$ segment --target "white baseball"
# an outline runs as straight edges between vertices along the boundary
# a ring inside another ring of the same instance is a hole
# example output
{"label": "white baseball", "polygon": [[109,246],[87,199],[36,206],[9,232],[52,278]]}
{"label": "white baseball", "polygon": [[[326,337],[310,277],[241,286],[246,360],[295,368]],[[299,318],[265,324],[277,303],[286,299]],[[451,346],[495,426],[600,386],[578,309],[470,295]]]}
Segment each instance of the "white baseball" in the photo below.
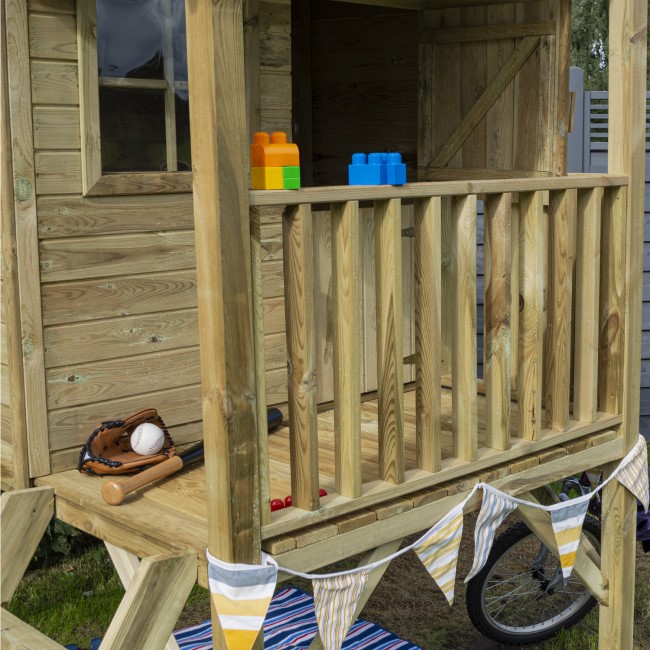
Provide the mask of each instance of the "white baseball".
{"label": "white baseball", "polygon": [[146,422],[137,426],[132,433],[130,439],[131,447],[137,454],[144,455],[155,454],[161,450],[164,444],[165,439],[163,430],[154,424]]}

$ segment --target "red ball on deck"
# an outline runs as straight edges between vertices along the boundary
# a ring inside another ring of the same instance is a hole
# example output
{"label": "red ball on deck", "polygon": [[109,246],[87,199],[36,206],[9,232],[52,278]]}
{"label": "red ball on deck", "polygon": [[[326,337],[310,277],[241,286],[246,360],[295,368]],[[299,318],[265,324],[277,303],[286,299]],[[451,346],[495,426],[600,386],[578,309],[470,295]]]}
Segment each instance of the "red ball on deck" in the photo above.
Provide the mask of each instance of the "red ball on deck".
{"label": "red ball on deck", "polygon": [[290,495],[286,497],[285,496],[284,505],[285,507],[289,507],[292,506],[292,496]]}
{"label": "red ball on deck", "polygon": [[284,508],[285,506],[284,502],[280,499],[272,499],[270,503],[271,512],[279,510]]}
{"label": "red ball on deck", "polygon": [[328,494],[326,490],[322,488],[320,488],[319,492],[319,496],[322,497],[327,496],[327,494]]}

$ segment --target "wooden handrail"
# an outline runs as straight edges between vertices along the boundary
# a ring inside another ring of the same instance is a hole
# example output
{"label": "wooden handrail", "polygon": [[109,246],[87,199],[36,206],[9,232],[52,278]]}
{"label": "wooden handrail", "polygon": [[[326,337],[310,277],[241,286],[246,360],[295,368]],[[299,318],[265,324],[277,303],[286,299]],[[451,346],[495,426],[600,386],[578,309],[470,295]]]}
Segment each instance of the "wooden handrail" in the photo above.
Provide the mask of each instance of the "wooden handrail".
{"label": "wooden handrail", "polygon": [[395,198],[405,199],[424,198],[438,196],[457,196],[475,194],[498,194],[512,192],[526,192],[571,189],[588,189],[596,187],[611,187],[628,185],[627,176],[600,174],[573,174],[568,176],[458,181],[411,183],[401,186],[351,186],[347,185],[272,191],[254,190],[249,191],[249,206],[294,205],[307,203],[316,204],[351,201],[380,200]]}

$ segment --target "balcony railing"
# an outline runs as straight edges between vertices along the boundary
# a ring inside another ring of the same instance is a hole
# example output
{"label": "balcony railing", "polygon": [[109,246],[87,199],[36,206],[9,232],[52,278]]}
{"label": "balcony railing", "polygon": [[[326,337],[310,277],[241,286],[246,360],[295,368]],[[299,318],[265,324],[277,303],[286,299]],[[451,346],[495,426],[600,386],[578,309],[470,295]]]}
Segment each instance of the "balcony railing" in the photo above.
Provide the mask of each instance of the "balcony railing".
{"label": "balcony railing", "polygon": [[[332,235],[333,339],[336,498],[329,505],[369,501],[368,494],[376,489],[388,496],[431,485],[448,468],[490,458],[496,465],[511,448],[511,427],[521,441],[534,443],[557,432],[584,434],[585,425],[595,431],[601,414],[618,414],[622,390],[622,345],[624,316],[625,224],[626,178],[603,175],[575,175],[564,177],[407,184],[401,187],[329,187],[277,192],[250,191],[255,298],[257,360],[264,359],[258,225],[255,215],[259,206],[286,205],[282,218],[288,381],[292,505],[305,512],[319,509],[319,489],[312,237],[313,218],[330,218]],[[378,436],[378,480],[370,486],[362,482],[360,314],[361,273],[359,255],[362,239],[359,201],[373,201],[375,234]],[[404,454],[403,308],[402,293],[402,202],[414,202],[414,307],[416,418],[416,470],[406,469]],[[476,281],[477,201],[483,200],[485,217],[484,382],[477,379],[477,285]],[[441,459],[441,385],[451,384],[453,458]],[[269,495],[266,436],[260,435],[261,494]],[[485,438],[479,446],[477,398],[485,392]],[[442,376],[441,350],[451,350],[451,377]],[[258,362],[258,399],[264,403],[263,369]],[[312,214],[312,205],[330,204],[330,211]],[[260,412],[260,429],[264,429],[265,413]],[[449,324],[443,327],[443,304]]]}

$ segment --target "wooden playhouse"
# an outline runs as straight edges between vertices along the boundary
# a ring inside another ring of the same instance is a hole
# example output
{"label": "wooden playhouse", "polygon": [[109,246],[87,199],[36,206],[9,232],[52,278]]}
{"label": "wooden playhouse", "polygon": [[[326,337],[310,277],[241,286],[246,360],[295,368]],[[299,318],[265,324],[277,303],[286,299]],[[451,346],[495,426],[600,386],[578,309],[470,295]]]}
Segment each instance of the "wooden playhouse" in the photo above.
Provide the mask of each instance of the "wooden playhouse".
{"label": "wooden playhouse", "polygon": [[[386,556],[408,535],[431,526],[480,479],[530,499],[538,487],[580,470],[615,463],[635,444],[638,434],[647,0],[610,0],[609,174],[566,175],[565,160],[572,105],[568,89],[570,0],[487,3],[481,0],[310,0],[187,0],[184,20],[179,1],[156,2],[161,32],[157,54],[135,70],[102,65],[107,1],[81,0],[4,0],[2,11],[2,603],[9,600],[51,515],[105,540],[128,590],[101,647],[163,648],[193,582],[207,585],[205,551],[231,562],[256,562],[263,548],[285,567],[311,571],[350,555]],[[99,496],[103,478],[83,476],[74,469],[80,448],[99,421],[126,416],[145,407],[157,407],[179,445],[205,439],[205,464],[138,491],[117,508]],[[601,561],[581,549],[575,570],[600,603],[601,648],[632,648],[635,499],[615,482],[607,486]],[[248,145],[256,131],[286,131],[300,147],[303,190],[249,191]],[[402,151],[409,180],[404,186],[348,187],[345,170],[354,151]],[[60,647],[4,612],[2,638],[37,647]],[[285,425],[267,437],[266,405],[282,407]],[[290,494],[294,505],[271,514],[269,500]],[[532,529],[548,540],[549,522],[524,515]],[[168,35],[186,20],[186,51]]]}

